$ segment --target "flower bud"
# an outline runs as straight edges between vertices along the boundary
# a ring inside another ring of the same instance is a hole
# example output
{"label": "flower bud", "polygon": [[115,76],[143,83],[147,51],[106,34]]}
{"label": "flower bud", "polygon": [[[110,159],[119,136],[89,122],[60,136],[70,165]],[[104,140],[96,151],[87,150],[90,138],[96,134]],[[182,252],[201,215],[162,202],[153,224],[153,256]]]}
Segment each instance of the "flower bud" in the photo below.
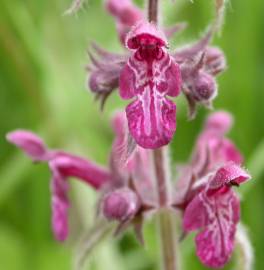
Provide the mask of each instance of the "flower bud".
{"label": "flower bud", "polygon": [[208,101],[212,100],[217,94],[217,86],[215,80],[212,76],[207,73],[203,71],[199,71],[197,76],[194,80],[193,83],[192,92],[191,90],[194,99],[199,102]]}
{"label": "flower bud", "polygon": [[103,200],[102,210],[105,217],[110,220],[117,220],[122,222],[133,218],[137,212],[139,208],[139,199],[136,193],[131,190],[132,189],[127,188],[123,188],[114,191],[110,193],[106,194]]}

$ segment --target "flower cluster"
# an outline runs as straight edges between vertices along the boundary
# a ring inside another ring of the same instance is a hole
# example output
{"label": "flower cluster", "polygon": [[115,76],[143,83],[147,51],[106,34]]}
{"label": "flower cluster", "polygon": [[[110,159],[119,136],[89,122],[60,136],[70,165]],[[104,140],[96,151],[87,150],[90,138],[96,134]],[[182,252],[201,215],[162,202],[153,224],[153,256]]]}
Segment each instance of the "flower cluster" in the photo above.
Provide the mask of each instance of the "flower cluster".
{"label": "flower cluster", "polygon": [[[127,49],[123,54],[109,52],[93,43],[89,52],[91,62],[87,67],[89,74],[89,88],[101,102],[102,109],[108,96],[117,88],[122,99],[131,101],[123,112],[116,113],[112,121],[115,137],[109,157],[108,167],[104,167],[84,158],[59,150],[49,149],[39,137],[30,131],[16,130],[7,134],[7,140],[21,149],[35,162],[46,162],[52,174],[51,181],[52,229],[57,240],[64,241],[69,234],[68,217],[70,202],[68,194],[69,186],[68,179],[72,177],[87,184],[98,192],[99,216],[108,221],[113,221],[117,223],[116,233],[120,233],[129,226],[133,227],[140,242],[143,242],[142,226],[146,217],[163,209],[173,209],[175,213],[181,212],[183,236],[192,231],[198,231],[195,239],[197,255],[204,265],[214,268],[223,267],[229,260],[234,249],[236,229],[240,219],[240,200],[234,189],[251,178],[248,172],[242,167],[243,159],[235,144],[225,136],[233,124],[232,116],[228,112],[220,111],[210,114],[195,145],[190,161],[178,168],[179,176],[173,188],[169,189],[166,184],[166,173],[162,170],[170,170],[169,164],[163,165],[168,160],[161,155],[163,147],[170,143],[176,130],[176,105],[171,99],[183,94],[188,102],[190,117],[194,119],[197,103],[212,108],[212,102],[217,94],[216,76],[226,69],[225,54],[218,48],[209,45],[215,30],[215,23],[197,42],[171,52],[168,49],[168,40],[174,33],[185,29],[185,24],[178,24],[169,28],[159,28],[155,22],[146,19],[143,11],[133,4],[131,0],[106,0],[105,5],[107,10],[115,18],[117,30],[121,43]],[[225,1],[216,1],[218,14],[222,13],[222,5]],[[78,8],[83,2],[74,0],[72,9]],[[163,196],[162,204],[159,196]],[[170,224],[165,228],[170,229]]]}
{"label": "flower cluster", "polygon": [[[52,199],[52,226],[56,238],[61,241],[67,239],[68,231],[67,213],[70,205],[67,194],[68,188],[68,178],[71,177],[84,182],[102,194],[101,199],[101,212],[109,220],[115,220],[119,222],[117,232],[130,225],[134,226],[136,234],[142,243],[143,239],[141,229],[145,216],[149,213],[158,208],[153,181],[153,169],[149,150],[137,146],[124,167],[120,165],[122,156],[128,152],[124,149],[127,144],[127,123],[124,113],[117,113],[113,120],[113,125],[116,135],[109,160],[109,167],[105,168],[81,157],[59,150],[49,150],[40,138],[28,131],[18,130],[7,134],[8,141],[19,147],[35,162],[47,162],[52,173],[51,187]],[[181,174],[176,186],[177,191],[169,205],[176,209],[180,209],[183,213],[183,231],[188,232],[194,230],[201,230],[196,238],[197,253],[202,262],[207,266],[216,267],[223,266],[229,259],[233,250],[235,233],[240,214],[239,200],[231,186],[237,186],[249,179],[250,175],[241,167],[242,158],[239,152],[230,140],[224,137],[231,125],[231,116],[224,112],[217,112],[208,117],[204,130],[198,139],[190,164],[181,167]]]}
{"label": "flower cluster", "polygon": [[213,34],[213,27],[197,42],[189,46],[177,50],[173,53],[169,53],[167,37],[184,28],[185,24],[178,24],[173,27],[164,30],[160,29],[153,23],[149,23],[142,17],[142,13],[126,0],[122,5],[112,0],[108,0],[107,5],[108,10],[116,17],[118,26],[125,11],[133,14],[133,24],[125,23],[125,40],[123,37],[124,31],[119,32],[125,45],[129,52],[122,54],[111,53],[93,44],[94,53],[90,52],[90,57],[93,64],[87,67],[90,72],[89,87],[102,101],[102,105],[113,90],[118,88],[121,99],[136,99],[126,107],[126,111],[130,133],[138,145],[144,148],[153,149],[166,145],[171,141],[176,129],[176,106],[168,97],[174,97],[179,96],[181,89],[187,100],[190,108],[190,117],[194,117],[197,103],[210,107],[213,99],[217,96],[217,85],[214,78],[226,68],[226,61],[223,53],[219,48],[208,46]]}
{"label": "flower cluster", "polygon": [[110,220],[118,220],[120,223],[120,227],[125,226],[137,216],[139,218],[142,214],[144,209],[150,209],[152,204],[154,208],[154,196],[153,185],[151,181],[149,168],[150,158],[149,152],[138,147],[134,152],[132,157],[125,166],[120,165],[122,153],[125,154],[124,150],[126,138],[127,130],[125,115],[120,112],[115,115],[113,119],[113,126],[116,136],[112,146],[112,150],[109,159],[109,166],[106,168],[91,161],[64,151],[49,149],[39,137],[33,133],[25,130],[17,130],[7,134],[7,140],[21,149],[35,162],[46,162],[48,165],[52,174],[51,181],[52,205],[52,226],[55,237],[60,241],[64,241],[68,235],[68,217],[69,200],[67,195],[68,191],[68,179],[72,177],[85,183],[102,194],[103,199],[101,208],[105,217]]}

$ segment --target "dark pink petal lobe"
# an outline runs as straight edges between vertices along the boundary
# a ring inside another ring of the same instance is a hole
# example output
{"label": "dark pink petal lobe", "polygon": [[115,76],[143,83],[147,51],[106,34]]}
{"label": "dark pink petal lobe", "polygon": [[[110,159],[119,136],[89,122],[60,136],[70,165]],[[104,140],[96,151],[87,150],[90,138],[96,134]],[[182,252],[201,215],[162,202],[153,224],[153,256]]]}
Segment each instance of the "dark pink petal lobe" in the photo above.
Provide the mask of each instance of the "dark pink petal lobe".
{"label": "dark pink petal lobe", "polygon": [[126,99],[130,99],[134,97],[136,95],[135,90],[135,78],[134,73],[131,67],[127,64],[126,64],[120,75],[119,84],[119,91],[121,98]]}
{"label": "dark pink petal lobe", "polygon": [[145,93],[135,101],[127,106],[126,110],[128,121],[129,129],[131,134],[139,145],[144,148],[148,148],[152,149],[160,147],[169,143],[173,136],[176,129],[176,105],[171,101],[162,96],[155,95],[152,90],[143,92]]}
{"label": "dark pink petal lobe", "polygon": [[224,192],[219,192],[209,196],[204,192],[203,192],[196,196],[186,209],[184,216],[184,227],[186,231],[189,231],[198,229],[202,230],[196,235],[196,242],[197,254],[201,261],[208,267],[219,268],[224,266],[230,258],[234,247],[234,241],[236,228],[236,224],[238,223],[240,215],[240,210],[239,201],[234,192],[230,188]]}
{"label": "dark pink petal lobe", "polygon": [[167,69],[165,73],[166,83],[166,87],[164,90],[167,94],[168,96],[175,97],[179,95],[180,93],[182,81],[181,78],[180,69],[178,65],[172,59],[171,62]]}
{"label": "dark pink petal lobe", "polygon": [[206,209],[201,198],[200,194],[194,197],[194,198],[188,206],[185,211],[183,220],[183,224],[184,230],[188,232],[191,231],[199,229],[203,227],[207,224],[207,214]]}

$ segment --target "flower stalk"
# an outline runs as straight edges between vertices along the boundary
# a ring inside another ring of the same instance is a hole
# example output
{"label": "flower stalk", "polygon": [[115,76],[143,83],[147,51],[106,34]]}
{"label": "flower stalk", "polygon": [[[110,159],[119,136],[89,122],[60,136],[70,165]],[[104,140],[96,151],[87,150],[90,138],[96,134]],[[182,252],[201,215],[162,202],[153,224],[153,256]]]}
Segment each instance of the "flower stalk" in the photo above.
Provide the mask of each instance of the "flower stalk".
{"label": "flower stalk", "polygon": [[157,200],[160,208],[165,208],[168,204],[168,199],[169,197],[167,183],[167,177],[166,166],[165,161],[166,163],[165,156],[165,148],[159,148],[154,150],[153,151],[154,165],[156,177]]}
{"label": "flower stalk", "polygon": [[[168,185],[167,181],[169,180],[166,171],[168,168],[168,164],[164,164],[169,161],[165,157],[165,149],[164,147],[155,149],[153,151],[154,166],[156,175],[156,185],[157,193],[158,207],[160,210],[158,214],[158,233],[160,237],[161,246],[162,266],[164,270],[177,270],[176,252],[175,229],[173,222],[173,217],[171,211],[167,208],[169,204],[169,194]],[[158,24],[158,0],[148,0],[148,20],[153,23]]]}
{"label": "flower stalk", "polygon": [[166,270],[176,270],[180,268],[178,268],[176,251],[177,251],[175,237],[175,225],[173,221],[173,213],[168,208],[164,208],[160,210],[158,218],[159,226],[158,225],[159,230],[161,246],[162,264],[163,269]]}
{"label": "flower stalk", "polygon": [[156,24],[158,23],[158,9],[159,1],[157,0],[148,0],[148,18],[149,22],[152,22]]}
{"label": "flower stalk", "polygon": [[170,197],[168,185],[168,176],[167,172],[168,167],[166,163],[168,162],[165,155],[167,150],[164,147],[153,150],[153,155],[156,178],[155,176],[156,182],[157,198],[159,211],[158,216],[158,233],[160,237],[161,247],[162,265],[164,270],[174,270],[178,269],[177,265],[176,254],[175,228],[173,220],[173,213],[168,209]]}

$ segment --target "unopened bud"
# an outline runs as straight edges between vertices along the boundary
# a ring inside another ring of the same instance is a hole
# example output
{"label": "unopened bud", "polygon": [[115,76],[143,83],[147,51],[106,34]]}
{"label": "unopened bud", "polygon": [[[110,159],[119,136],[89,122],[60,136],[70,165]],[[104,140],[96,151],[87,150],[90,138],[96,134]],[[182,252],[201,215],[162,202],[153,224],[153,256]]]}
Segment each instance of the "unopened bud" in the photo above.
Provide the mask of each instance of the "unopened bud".
{"label": "unopened bud", "polygon": [[203,71],[199,71],[199,72],[193,82],[193,88],[192,86],[191,95],[192,93],[194,99],[199,102],[208,101],[212,100],[217,94],[217,86],[214,78],[209,74]]}
{"label": "unopened bud", "polygon": [[126,221],[134,217],[137,212],[139,208],[139,199],[136,193],[131,190],[128,188],[121,188],[123,189],[119,189],[107,194],[106,195],[103,200],[102,210],[105,217],[110,220]]}

